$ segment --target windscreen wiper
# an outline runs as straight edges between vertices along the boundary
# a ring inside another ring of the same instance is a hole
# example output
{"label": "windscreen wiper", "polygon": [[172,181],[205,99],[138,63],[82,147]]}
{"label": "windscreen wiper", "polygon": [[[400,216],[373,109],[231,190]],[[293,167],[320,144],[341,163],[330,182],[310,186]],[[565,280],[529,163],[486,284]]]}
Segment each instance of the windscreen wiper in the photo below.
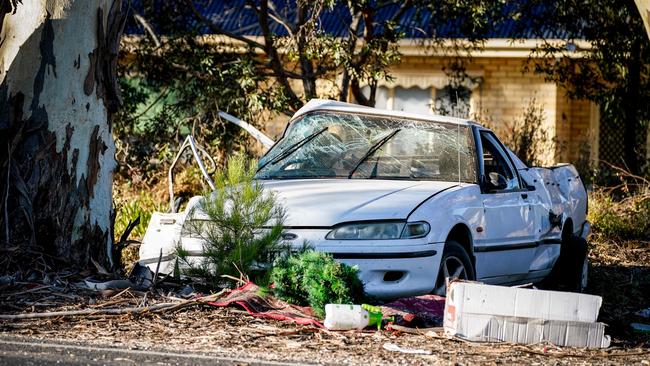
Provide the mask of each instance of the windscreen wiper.
{"label": "windscreen wiper", "polygon": [[297,150],[321,134],[329,128],[328,126],[311,134],[295,143],[276,156],[276,157],[270,160],[257,169],[258,172],[262,170],[265,167],[270,164],[272,165],[276,164],[292,154]]}
{"label": "windscreen wiper", "polygon": [[402,129],[398,128],[386,136],[381,139],[370,148],[358,162],[351,171],[348,176],[348,179],[351,179],[354,174],[361,164],[371,156]]}

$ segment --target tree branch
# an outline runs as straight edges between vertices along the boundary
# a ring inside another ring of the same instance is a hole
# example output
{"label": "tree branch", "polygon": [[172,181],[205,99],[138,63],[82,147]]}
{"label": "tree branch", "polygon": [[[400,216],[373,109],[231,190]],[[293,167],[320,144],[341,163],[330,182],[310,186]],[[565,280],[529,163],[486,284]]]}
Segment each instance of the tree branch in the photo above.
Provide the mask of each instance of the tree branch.
{"label": "tree branch", "polygon": [[154,30],[150,23],[143,17],[140,14],[134,13],[134,17],[142,26],[149,35],[150,37],[154,43],[156,48],[160,47],[161,43]]}
{"label": "tree branch", "polygon": [[269,11],[269,16],[275,21],[281,25],[287,30],[288,34],[292,37],[294,37],[294,31],[289,25],[287,20],[283,19],[277,11],[274,4],[270,2],[269,6],[270,12]]}
{"label": "tree branch", "polygon": [[[375,34],[374,21],[374,15],[377,9],[372,9],[369,5],[365,5],[360,11],[362,16],[364,27],[364,31],[363,40],[366,45],[370,44],[377,38],[387,40],[383,42],[380,48],[381,52],[386,52],[388,45],[392,38],[385,39],[390,35],[386,25],[380,34]],[[357,76],[351,81],[351,92],[360,104],[371,106],[375,105],[376,90],[378,85],[377,80],[372,80],[369,84],[370,92],[368,97],[362,94],[360,82]],[[358,59],[350,66],[355,70],[357,75],[360,75],[361,70],[368,61],[368,59],[372,53],[369,49],[362,51]],[[413,4],[413,0],[405,0],[401,5],[397,12],[392,16],[389,22],[398,24],[406,12]]]}
{"label": "tree branch", "polygon": [[190,7],[194,15],[204,24],[209,27],[212,32],[216,34],[220,34],[228,37],[242,42],[252,47],[261,49],[265,49],[264,45],[240,35],[230,32],[218,26],[213,22],[208,19],[202,14],[198,10],[195,6],[192,0],[184,0]]}
{"label": "tree branch", "polygon": [[407,0],[405,1],[404,1],[400,7],[400,8],[393,16],[390,21],[393,22],[399,22],[401,18],[407,10],[411,7],[412,3],[412,0]]}
{"label": "tree branch", "polygon": [[298,2],[297,17],[296,25],[298,30],[296,40],[298,51],[302,77],[303,87],[306,100],[310,100],[316,96],[316,84],[313,69],[313,64],[308,58],[306,53],[307,41],[306,33],[309,29],[305,28],[308,22],[307,18],[308,10],[305,5]]}
{"label": "tree branch", "polygon": [[262,0],[259,9],[253,1],[248,0],[245,2],[257,12],[258,19],[265,43],[264,45],[264,49],[270,61],[271,68],[276,75],[277,80],[287,94],[292,108],[297,109],[303,104],[292,89],[289,83],[286,75],[286,71],[283,66],[272,36],[269,25],[268,18],[269,9],[268,8],[268,0]]}
{"label": "tree branch", "polygon": [[[360,26],[361,12],[359,11],[354,11],[352,7],[349,7],[351,18],[351,22],[348,28],[348,47],[347,51],[350,58],[354,55],[355,50],[358,38],[358,34]],[[345,65],[341,81],[339,99],[341,101],[346,102],[348,101],[348,97],[350,85],[350,79],[351,77],[349,69],[350,65]]]}

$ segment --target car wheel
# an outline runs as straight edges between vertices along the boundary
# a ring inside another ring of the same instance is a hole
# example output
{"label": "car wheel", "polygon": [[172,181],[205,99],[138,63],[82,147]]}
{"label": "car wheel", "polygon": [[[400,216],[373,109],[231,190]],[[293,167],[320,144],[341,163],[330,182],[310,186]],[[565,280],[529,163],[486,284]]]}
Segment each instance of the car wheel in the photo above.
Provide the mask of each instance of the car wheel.
{"label": "car wheel", "polygon": [[556,290],[575,292],[584,292],[587,286],[588,278],[588,243],[583,237],[572,235],[563,240],[560,255],[548,277],[541,283],[541,287]]}
{"label": "car wheel", "polygon": [[448,278],[455,278],[463,280],[475,280],[475,272],[470,257],[462,245],[455,241],[449,240],[445,245],[442,258],[441,257],[440,267],[433,293],[440,296],[446,296],[446,286]]}

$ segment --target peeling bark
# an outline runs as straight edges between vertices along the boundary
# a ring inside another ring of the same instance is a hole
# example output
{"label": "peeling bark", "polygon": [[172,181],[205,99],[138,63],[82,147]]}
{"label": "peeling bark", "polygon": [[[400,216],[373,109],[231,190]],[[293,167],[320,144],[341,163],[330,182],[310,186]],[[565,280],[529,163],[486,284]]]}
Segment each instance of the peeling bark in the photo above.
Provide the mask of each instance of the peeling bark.
{"label": "peeling bark", "polygon": [[93,189],[97,182],[100,166],[99,167],[100,156],[106,152],[107,148],[106,144],[98,137],[99,126],[95,126],[91,136],[88,149],[89,153],[89,157],[87,163],[88,178],[86,184],[88,194],[87,198],[94,197]]}
{"label": "peeling bark", "polygon": [[[110,268],[112,264],[112,173],[114,166],[114,145],[110,131],[110,115],[120,106],[120,96],[117,82],[116,65],[119,42],[125,19],[121,0],[101,0],[93,3],[80,0],[35,0],[17,7],[14,0],[11,14],[5,12],[7,0],[0,0],[0,15],[2,22],[0,33],[0,118],[0,247],[18,246],[37,249],[80,266],[87,265],[92,258]],[[82,59],[84,54],[92,55],[89,60]],[[111,8],[106,17],[102,9]]]}
{"label": "peeling bark", "polygon": [[[98,97],[103,99],[109,113],[115,113],[118,109],[122,102],[117,76],[117,64],[119,53],[119,43],[126,21],[126,13],[122,11],[122,0],[115,0],[112,5],[108,15],[108,28],[105,30],[103,22],[98,22],[97,37],[98,47],[89,54],[90,68],[84,84],[84,90],[86,95],[90,95],[94,86],[97,85],[97,92]],[[98,19],[103,19],[103,9],[99,7],[97,15]]]}
{"label": "peeling bark", "polygon": [[[10,13],[15,14],[16,10],[18,6],[22,1],[23,0],[0,0],[0,34],[2,31],[2,29],[4,21],[5,15]],[[0,38],[0,47],[2,44],[2,38]]]}

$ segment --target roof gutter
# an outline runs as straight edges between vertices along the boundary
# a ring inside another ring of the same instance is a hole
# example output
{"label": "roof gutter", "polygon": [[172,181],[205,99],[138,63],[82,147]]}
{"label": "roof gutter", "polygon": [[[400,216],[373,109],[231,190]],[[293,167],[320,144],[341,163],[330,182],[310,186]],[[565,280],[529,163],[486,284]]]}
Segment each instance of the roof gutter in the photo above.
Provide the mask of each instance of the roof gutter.
{"label": "roof gutter", "polygon": [[[567,41],[560,39],[551,39],[547,40],[539,39],[533,39],[517,40],[492,38],[487,40],[482,43],[482,47],[478,47],[475,51],[470,51],[468,55],[477,58],[528,58],[533,50],[545,44],[551,45],[563,48],[567,46]],[[435,46],[427,44],[427,40],[421,39],[403,39],[398,42],[399,51],[405,56],[439,56],[441,57],[453,55],[455,45],[462,44],[466,46],[470,46],[470,44],[463,40],[444,40]],[[582,58],[592,47],[590,42],[583,40],[574,40],[568,44],[572,48],[562,55],[573,58]]]}
{"label": "roof gutter", "polygon": [[[573,58],[580,58],[585,57],[586,52],[594,48],[590,42],[583,40],[573,40],[567,44],[567,40],[557,39],[531,39],[517,40],[492,38],[485,41],[474,51],[459,55],[480,58],[527,58],[531,56],[531,52],[538,47],[547,44],[563,48],[570,47],[571,49],[554,57],[567,56]],[[459,44],[470,45],[464,40],[447,39],[434,45],[426,39],[403,39],[397,42],[400,53],[405,56],[413,56],[442,57],[454,55],[454,46]],[[223,47],[225,52],[244,53],[248,51],[248,46],[242,42],[223,35],[209,34],[197,37],[197,43]],[[129,35],[122,37],[123,47],[127,52],[136,46],[136,42],[145,35]],[[262,36],[245,36],[249,39],[261,43],[265,42]],[[287,50],[279,47],[279,54],[286,54]],[[257,54],[264,54],[262,49],[253,49]],[[167,37],[159,37],[163,40]]]}

